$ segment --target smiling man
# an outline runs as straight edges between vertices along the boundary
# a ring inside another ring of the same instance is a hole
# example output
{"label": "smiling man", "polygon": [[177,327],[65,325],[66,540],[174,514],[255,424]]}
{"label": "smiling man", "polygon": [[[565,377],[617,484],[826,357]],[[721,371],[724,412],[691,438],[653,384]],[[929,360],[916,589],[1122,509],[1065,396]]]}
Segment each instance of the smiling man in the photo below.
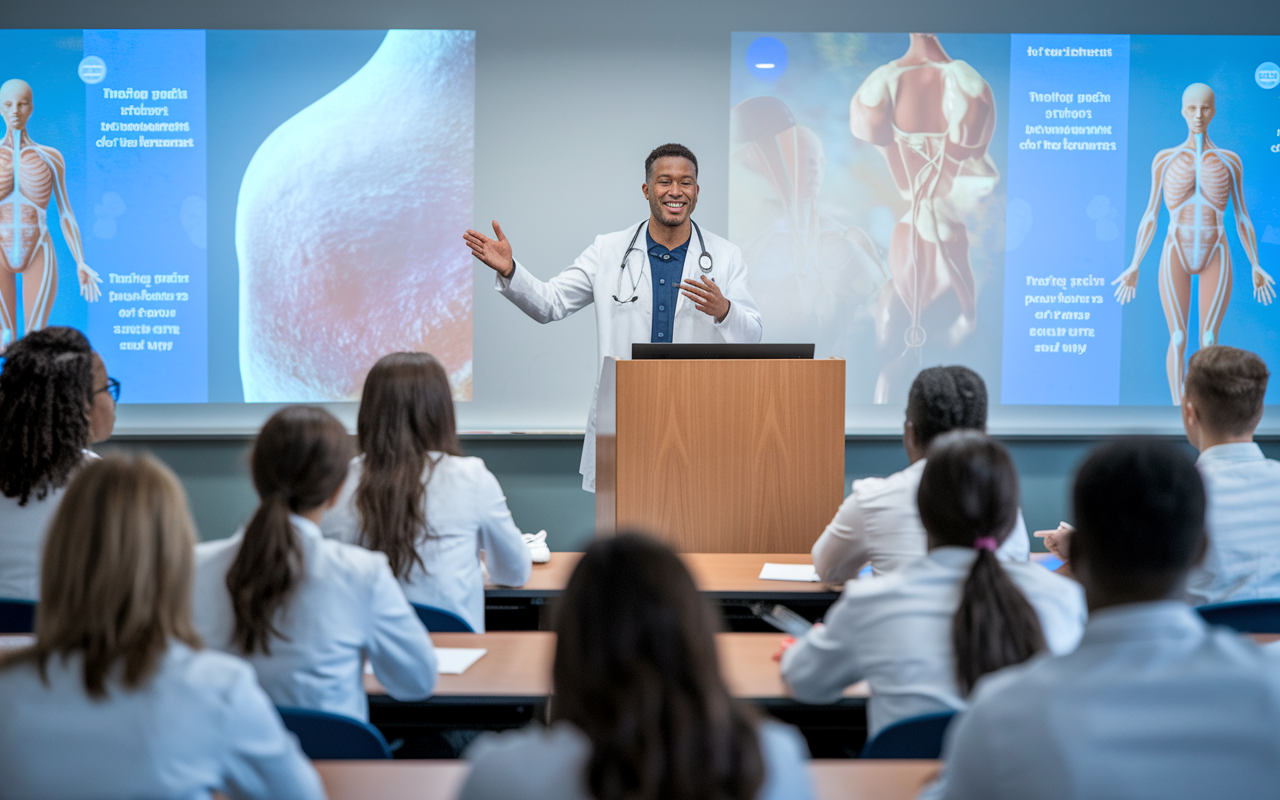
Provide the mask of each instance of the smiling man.
{"label": "smiling man", "polygon": [[[492,224],[497,240],[471,229],[463,236],[475,257],[496,271],[496,289],[540,324],[559,320],[595,302],[598,338],[597,392],[600,368],[605,358],[628,359],[634,342],[671,343],[759,343],[762,333],[759,309],[748,292],[746,268],[739,247],[714,234],[704,231],[691,218],[699,196],[697,159],[687,147],[669,143],[653,150],[645,161],[645,183],[640,187],[650,206],[650,218],[618,232],[600,235],[568,268],[546,282],[539,280],[513,257],[512,247],[496,220]],[[593,396],[580,469],[585,490],[594,491],[595,453],[595,400]]]}

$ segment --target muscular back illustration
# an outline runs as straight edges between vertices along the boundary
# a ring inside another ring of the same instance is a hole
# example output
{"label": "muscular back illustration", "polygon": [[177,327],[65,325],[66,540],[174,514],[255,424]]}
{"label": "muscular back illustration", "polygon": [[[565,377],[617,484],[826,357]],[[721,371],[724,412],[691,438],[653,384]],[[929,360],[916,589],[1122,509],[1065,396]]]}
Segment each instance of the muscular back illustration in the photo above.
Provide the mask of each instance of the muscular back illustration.
{"label": "muscular back illustration", "polygon": [[986,152],[997,120],[991,88],[978,72],[962,60],[952,60],[933,34],[911,34],[909,50],[901,57],[874,70],[855,93],[850,105],[850,125],[853,136],[875,145],[886,160],[899,192],[911,204],[892,232],[888,257],[891,280],[882,288],[876,311],[877,338],[889,357],[877,379],[874,398],[877,403],[889,402],[891,389],[901,390],[913,368],[920,366],[921,349],[929,335],[924,326],[924,311],[948,292],[954,292],[960,311],[945,333],[948,344],[957,344],[976,329],[976,281],[969,259],[967,230],[958,213],[994,187],[1000,176]]}
{"label": "muscular back illustration", "polygon": [[43,328],[47,323],[57,289],[57,263],[47,219],[50,200],[56,197],[62,232],[76,262],[81,295],[91,303],[100,297],[98,274],[85,264],[80,233],[67,194],[65,162],[59,150],[34,142],[27,130],[27,123],[34,109],[32,88],[24,80],[12,79],[0,86],[0,110],[6,125],[4,139],[0,146],[0,348],[6,347],[16,336],[17,274],[23,274],[24,331],[29,332]]}
{"label": "muscular back illustration", "polygon": [[1202,82],[1189,85],[1182,95],[1182,112],[1190,133],[1181,145],[1158,152],[1152,164],[1152,188],[1147,208],[1138,226],[1135,252],[1130,266],[1114,280],[1116,299],[1123,305],[1135,297],[1139,266],[1154,238],[1161,194],[1169,213],[1169,224],[1159,262],[1159,293],[1171,337],[1165,360],[1172,403],[1178,405],[1182,400],[1192,275],[1199,275],[1199,341],[1201,346],[1216,344],[1232,288],[1231,257],[1223,220],[1229,203],[1234,202],[1237,233],[1252,267],[1252,283],[1256,301],[1268,305],[1275,296],[1272,279],[1259,265],[1256,235],[1244,202],[1242,161],[1236,153],[1215,146],[1206,132],[1216,112],[1214,91]]}

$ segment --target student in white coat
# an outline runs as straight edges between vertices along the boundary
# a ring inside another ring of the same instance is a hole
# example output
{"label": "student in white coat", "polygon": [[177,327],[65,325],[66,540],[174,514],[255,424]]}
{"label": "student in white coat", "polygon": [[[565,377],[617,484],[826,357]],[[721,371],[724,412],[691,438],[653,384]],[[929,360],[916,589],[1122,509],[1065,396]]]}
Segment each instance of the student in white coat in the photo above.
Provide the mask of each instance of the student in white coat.
{"label": "student in white coat", "polygon": [[865,679],[869,681],[868,728],[871,737],[888,725],[916,715],[963,709],[973,686],[979,677],[1042,652],[1065,653],[1077,646],[1087,616],[1080,585],[1029,561],[999,561],[995,556],[998,545],[1012,533],[1018,510],[1018,480],[1012,461],[1002,444],[976,431],[955,431],[934,440],[919,485],[920,516],[928,537],[928,554],[889,575],[849,582],[827,617],[782,656],[782,675],[797,700],[824,704],[838,700],[846,686]]}
{"label": "student in white coat", "polygon": [[[811,550],[814,566],[823,582],[839,583],[855,578],[863,567],[870,564],[874,576],[881,576],[912,563],[925,553],[927,541],[917,506],[917,489],[926,464],[924,455],[935,438],[953,429],[985,430],[988,407],[987,391],[981,376],[963,366],[942,366],[921,370],[910,387],[902,442],[912,465],[885,478],[867,478],[853,481],[851,491]],[[996,554],[1002,560],[1029,560],[1030,544],[1020,508],[1012,531]]]}
{"label": "student in white coat", "polygon": [[395,353],[378,360],[365,380],[356,426],[361,455],[354,459],[337,504],[320,520],[323,533],[385,554],[409,601],[448,610],[464,619],[476,633],[484,632],[484,582],[480,558],[482,553],[491,580],[498,585],[521,586],[530,578],[532,563],[530,552],[511,516],[500,485],[481,459],[463,456],[457,437],[453,399],[447,375],[439,361],[427,353]]}
{"label": "student in white coat", "polygon": [[324,798],[321,782],[259,685],[249,664],[228,655],[202,649],[190,613],[195,532],[180,483],[168,469],[148,456],[107,458],[83,467],[73,479],[50,527],[45,550],[35,645],[0,657],[0,797],[111,800],[115,798],[207,798],[215,790],[232,798],[297,799]]}
{"label": "student in white coat", "polygon": [[80,331],[65,327],[51,327],[30,333],[4,350],[4,365],[0,373],[0,598],[36,601],[39,595],[40,555],[46,529],[75,470],[97,456],[86,448],[109,437],[113,430],[118,382],[108,377],[103,361]]}
{"label": "student in white coat", "polygon": [[378,679],[394,699],[412,701],[430,696],[438,673],[432,643],[392,574],[385,555],[323,537],[317,521],[335,501],[346,476],[352,450],[347,431],[329,412],[316,407],[290,406],[275,413],[262,427],[250,456],[253,482],[262,502],[244,530],[228,539],[201,543],[197,548],[193,615],[198,632],[210,646],[244,656],[255,668],[261,685],[277,706],[313,709],[368,720],[368,707],[363,685],[363,661],[367,656]]}
{"label": "student in white coat", "polygon": [[1208,627],[1194,610],[1178,600],[1189,569],[1205,550],[1205,495],[1197,469],[1177,445],[1152,439],[1128,439],[1105,444],[1088,457],[1077,475],[1072,499],[1077,529],[1070,541],[1072,564],[1087,597],[1091,615],[1078,648],[1070,654],[1037,659],[991,676],[978,685],[972,704],[948,730],[943,777],[929,795],[953,798],[1066,800],[1188,798],[1274,799],[1280,782],[1280,653],[1268,653],[1232,630]]}
{"label": "student in white coat", "polygon": [[748,705],[733,701],[721,677],[714,635],[719,625],[714,607],[699,593],[686,567],[670,548],[648,537],[625,534],[596,540],[577,565],[558,604],[550,728],[535,725],[522,730],[478,739],[467,754],[473,765],[460,796],[462,800],[782,800],[806,800],[813,796],[806,767],[807,746],[795,729],[777,722],[758,718]]}
{"label": "student in white coat", "polygon": [[[559,320],[595,302],[598,340],[596,391],[604,358],[630,359],[632,343],[758,343],[762,335],[760,313],[748,290],[747,272],[739,247],[699,227],[690,219],[699,195],[697,158],[680,144],[665,144],[652,151],[646,160],[642,191],[650,206],[650,219],[617,232],[601,235],[565,271],[543,283],[512,256],[512,247],[497,222],[493,223],[496,240],[469,229],[464,238],[475,257],[497,272],[495,288],[540,324]],[[594,492],[596,399],[593,395],[580,470],[584,489]]]}

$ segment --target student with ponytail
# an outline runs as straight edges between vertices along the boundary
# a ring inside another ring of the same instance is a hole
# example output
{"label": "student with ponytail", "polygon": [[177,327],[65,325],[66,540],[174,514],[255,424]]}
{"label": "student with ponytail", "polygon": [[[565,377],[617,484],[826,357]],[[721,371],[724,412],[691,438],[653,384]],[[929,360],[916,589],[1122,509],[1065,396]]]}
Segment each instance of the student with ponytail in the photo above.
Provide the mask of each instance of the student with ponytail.
{"label": "student with ponytail", "polygon": [[385,555],[323,538],[317,522],[336,499],[345,479],[352,449],[347,431],[330,413],[317,407],[291,406],[278,411],[263,425],[250,456],[253,482],[262,501],[244,531],[224,540],[203,543],[197,547],[194,616],[197,629],[208,645],[245,657],[256,668],[260,684],[277,705],[315,709],[367,720],[368,710],[362,679],[362,660],[367,655],[378,678],[396,700],[422,700],[431,694],[437,674],[434,647],[392,574]]}
{"label": "student with ponytail", "polygon": [[431,354],[406,352],[387,355],[374,364],[365,381],[356,427],[362,455],[352,461],[350,475],[337,504],[320,522],[325,535],[385,553],[409,600],[450,611],[465,619],[475,632],[484,632],[484,581],[479,554],[483,553],[491,581],[503,586],[521,586],[530,578],[532,563],[530,552],[512,518],[500,485],[481,459],[463,456],[458,441],[451,388],[443,366]]}
{"label": "student with ponytail", "polygon": [[825,620],[782,656],[782,674],[796,698],[809,703],[835,702],[848,685],[866,679],[873,693],[867,710],[870,736],[892,722],[927,713],[963,709],[976,681],[985,674],[1024,661],[1043,650],[1061,654],[1074,648],[1082,633],[1087,612],[1080,586],[1033,563],[997,560],[996,552],[1014,528],[1018,515],[1018,483],[1014,467],[1005,447],[978,431],[957,431],[938,438],[930,448],[918,489],[920,518],[928,538],[928,554],[888,576],[849,582]]}

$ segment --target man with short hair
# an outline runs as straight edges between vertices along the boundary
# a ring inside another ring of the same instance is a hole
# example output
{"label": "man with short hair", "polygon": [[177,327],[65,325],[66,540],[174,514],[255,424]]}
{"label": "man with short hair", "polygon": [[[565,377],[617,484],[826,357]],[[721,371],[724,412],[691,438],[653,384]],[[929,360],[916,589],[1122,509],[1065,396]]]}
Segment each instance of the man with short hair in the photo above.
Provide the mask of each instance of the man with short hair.
{"label": "man with short hair", "polygon": [[[599,351],[596,384],[598,393],[600,369],[607,357],[630,359],[632,343],[757,343],[763,336],[759,311],[747,288],[747,271],[739,247],[701,228],[690,219],[699,195],[697,158],[682,144],[665,144],[652,151],[645,162],[645,182],[641,188],[652,212],[646,221],[614,233],[599,235],[572,265],[548,281],[541,281],[514,259],[511,245],[496,220],[493,224],[496,240],[470,229],[463,237],[475,257],[496,272],[495,288],[535,321],[545,323],[562,319],[595,302]],[[596,399],[593,395],[580,468],[584,489],[594,492]]]}
{"label": "man with short hair", "polygon": [[1068,543],[1074,572],[1084,589],[1091,614],[1078,648],[1068,655],[1038,658],[993,674],[979,682],[970,706],[948,730],[942,779],[925,793],[930,798],[1000,800],[1093,800],[1097,798],[1272,798],[1280,785],[1280,654],[1262,650],[1249,639],[1225,628],[1211,628],[1180,598],[1187,573],[1205,551],[1205,494],[1198,470],[1176,444],[1149,438],[1116,439],[1094,450],[1077,473],[1073,501],[1077,529]]}
{"label": "man with short hair", "polygon": [[[841,583],[856,577],[863,567],[870,563],[874,576],[889,573],[927,554],[927,536],[920,521],[916,497],[929,445],[941,434],[957,429],[986,430],[988,398],[982,377],[964,366],[931,367],[920,372],[910,388],[902,441],[912,466],[884,478],[866,478],[853,481],[850,493],[812,549],[813,564],[820,578],[827,583]],[[1021,510],[1014,529],[996,554],[1004,560],[1028,560],[1030,546]]]}

